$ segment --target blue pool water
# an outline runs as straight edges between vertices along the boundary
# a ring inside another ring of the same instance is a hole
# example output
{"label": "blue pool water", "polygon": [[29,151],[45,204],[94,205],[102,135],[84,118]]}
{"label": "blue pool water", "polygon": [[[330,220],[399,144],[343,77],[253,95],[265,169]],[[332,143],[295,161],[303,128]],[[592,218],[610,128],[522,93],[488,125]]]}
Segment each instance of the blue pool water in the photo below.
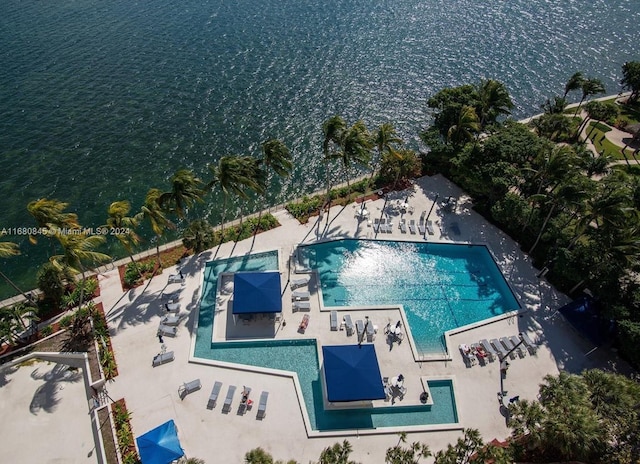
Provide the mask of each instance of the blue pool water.
{"label": "blue pool water", "polygon": [[311,339],[299,340],[236,342],[211,343],[216,296],[217,277],[222,272],[268,270],[278,270],[277,252],[270,252],[246,257],[225,259],[207,263],[203,288],[195,350],[195,357],[297,372],[312,430],[368,429],[372,428],[429,424],[446,424],[458,422],[452,382],[447,380],[428,382],[434,402],[431,406],[377,408],[369,410],[324,411],[323,406],[322,391],[316,341]]}
{"label": "blue pool water", "polygon": [[521,308],[486,247],[481,245],[465,245],[357,240],[346,239],[300,247],[300,258],[305,266],[317,270],[321,283],[324,306],[354,306],[403,304],[414,340],[419,351],[427,354],[442,353],[445,349],[443,332]]}

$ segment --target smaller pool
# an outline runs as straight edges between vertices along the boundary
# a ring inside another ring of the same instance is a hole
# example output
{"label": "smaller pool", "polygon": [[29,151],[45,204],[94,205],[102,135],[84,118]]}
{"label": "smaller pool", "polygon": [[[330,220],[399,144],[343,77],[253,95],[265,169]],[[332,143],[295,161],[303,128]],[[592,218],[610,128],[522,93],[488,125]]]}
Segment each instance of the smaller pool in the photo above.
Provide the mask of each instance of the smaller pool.
{"label": "smaller pool", "polygon": [[213,343],[206,359],[216,360],[288,371],[292,371],[297,373],[312,429],[321,431],[355,429],[367,429],[385,427],[399,427],[413,425],[451,424],[458,422],[452,382],[448,380],[428,381],[434,404],[429,406],[415,406],[411,407],[393,406],[370,409],[323,410],[323,393],[316,344],[316,340],[306,339],[302,340],[232,342]]}

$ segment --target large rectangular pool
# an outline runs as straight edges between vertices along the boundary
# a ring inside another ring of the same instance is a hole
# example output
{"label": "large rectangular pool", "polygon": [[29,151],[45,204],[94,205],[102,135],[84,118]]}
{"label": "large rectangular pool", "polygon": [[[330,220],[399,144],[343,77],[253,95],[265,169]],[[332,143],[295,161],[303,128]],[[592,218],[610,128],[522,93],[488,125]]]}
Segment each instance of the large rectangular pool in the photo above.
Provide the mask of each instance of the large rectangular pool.
{"label": "large rectangular pool", "polygon": [[344,239],[299,247],[299,259],[304,267],[318,271],[325,306],[403,305],[417,349],[424,354],[442,354],[445,350],[444,335],[446,331],[477,322],[520,308],[521,307],[485,245],[465,245]]}

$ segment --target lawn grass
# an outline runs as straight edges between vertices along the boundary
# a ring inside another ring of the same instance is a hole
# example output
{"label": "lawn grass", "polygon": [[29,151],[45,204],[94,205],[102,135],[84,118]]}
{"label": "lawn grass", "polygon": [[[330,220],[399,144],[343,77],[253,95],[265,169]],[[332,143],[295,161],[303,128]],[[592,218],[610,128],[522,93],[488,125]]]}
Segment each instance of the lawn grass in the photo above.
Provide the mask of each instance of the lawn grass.
{"label": "lawn grass", "polygon": [[[611,142],[604,136],[605,132],[600,128],[603,126],[601,123],[591,122],[585,132],[590,135],[590,139],[593,143],[598,153],[602,153],[604,150],[604,154],[609,155],[616,159],[623,160],[625,159],[622,153],[622,148]],[[632,149],[627,148],[626,153],[629,159],[632,159]],[[593,127],[595,123],[595,129]]]}

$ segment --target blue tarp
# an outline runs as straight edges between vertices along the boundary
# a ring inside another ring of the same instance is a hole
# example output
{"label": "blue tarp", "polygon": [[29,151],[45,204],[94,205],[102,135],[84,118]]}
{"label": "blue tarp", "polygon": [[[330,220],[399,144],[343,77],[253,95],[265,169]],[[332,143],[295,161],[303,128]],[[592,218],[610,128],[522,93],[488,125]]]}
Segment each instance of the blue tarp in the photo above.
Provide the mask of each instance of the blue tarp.
{"label": "blue tarp", "polygon": [[381,399],[385,399],[385,393],[374,345],[341,345],[337,346],[323,346],[324,370],[328,401],[335,402],[359,401]]}
{"label": "blue tarp", "polygon": [[140,436],[136,440],[142,464],[168,464],[178,459],[184,455],[183,449],[181,448],[174,421],[171,420]]}
{"label": "blue tarp", "polygon": [[585,296],[575,300],[568,304],[562,307],[558,310],[577,330],[583,334],[593,343],[597,346],[601,346],[611,340],[615,329],[614,322],[601,317],[597,311],[593,299]]}
{"label": "blue tarp", "polygon": [[233,314],[277,313],[282,311],[282,302],[280,276],[279,272],[243,272],[234,274],[234,291]]}

